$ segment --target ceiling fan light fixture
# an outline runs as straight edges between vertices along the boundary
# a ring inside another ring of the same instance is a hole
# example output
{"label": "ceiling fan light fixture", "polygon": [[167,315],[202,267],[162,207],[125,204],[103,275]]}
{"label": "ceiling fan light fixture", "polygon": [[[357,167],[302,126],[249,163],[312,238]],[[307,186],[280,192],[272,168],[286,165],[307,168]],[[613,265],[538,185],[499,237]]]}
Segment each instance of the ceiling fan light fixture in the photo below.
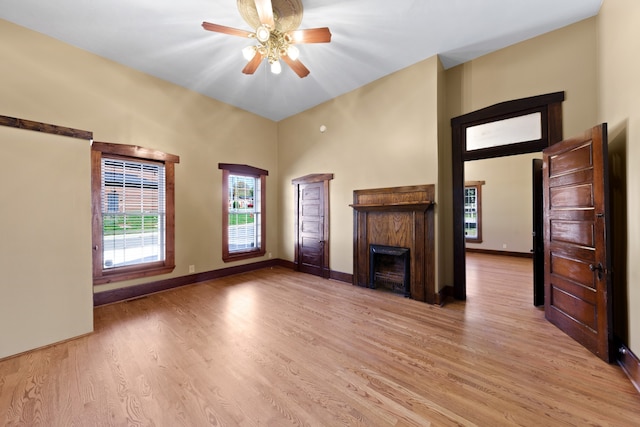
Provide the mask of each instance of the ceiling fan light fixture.
{"label": "ceiling fan light fixture", "polygon": [[243,57],[248,61],[252,59],[255,56],[256,52],[256,47],[254,46],[248,46],[242,49],[242,51]]}
{"label": "ceiling fan light fixture", "polygon": [[292,60],[297,60],[299,56],[299,49],[296,47],[292,45],[289,45],[287,48],[287,56]]}
{"label": "ceiling fan light fixture", "polygon": [[270,63],[271,72],[274,74],[280,74],[282,70],[281,64],[280,64],[279,60],[276,60]]}
{"label": "ceiling fan light fixture", "polygon": [[298,60],[300,52],[298,48],[292,45],[296,43],[327,43],[331,41],[331,34],[328,27],[304,29],[298,30],[302,17],[302,0],[237,0],[238,8],[242,17],[254,31],[248,31],[207,22],[201,23],[204,30],[246,38],[255,42],[254,46],[247,46],[242,49],[242,55],[248,62],[242,70],[243,74],[254,74],[257,69],[263,61],[268,62],[272,73],[278,74],[282,71],[281,58],[301,79],[309,75],[309,70]]}
{"label": "ceiling fan light fixture", "polygon": [[269,27],[263,24],[256,29],[256,36],[257,40],[263,43],[267,42],[269,40],[271,33]]}

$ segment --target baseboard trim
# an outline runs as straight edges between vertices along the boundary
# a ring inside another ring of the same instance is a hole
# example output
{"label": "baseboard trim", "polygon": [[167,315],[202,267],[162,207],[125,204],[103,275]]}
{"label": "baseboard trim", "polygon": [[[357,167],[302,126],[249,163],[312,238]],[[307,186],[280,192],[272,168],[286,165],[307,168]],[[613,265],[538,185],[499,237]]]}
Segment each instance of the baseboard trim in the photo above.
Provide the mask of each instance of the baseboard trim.
{"label": "baseboard trim", "polygon": [[27,350],[14,354],[2,357],[0,357],[0,363],[12,358],[15,358],[30,353],[34,351],[38,351],[43,350],[75,340],[89,336],[94,333],[92,332],[85,333],[80,335],[68,338],[48,344]]}
{"label": "baseboard trim", "polygon": [[464,249],[467,252],[478,253],[492,255],[509,256],[513,257],[526,258],[533,258],[533,254],[531,253],[513,252],[507,251],[491,250],[487,249],[471,248],[468,247]]}
{"label": "baseboard trim", "polygon": [[350,284],[353,284],[353,275],[351,274],[331,270],[330,273],[329,278],[335,280],[343,282]]}
{"label": "baseboard trim", "polygon": [[623,370],[630,380],[638,392],[640,393],[640,361],[636,355],[628,348],[624,344],[620,344],[618,352],[618,364]]}
{"label": "baseboard trim", "polygon": [[270,267],[277,266],[289,267],[290,263],[284,260],[276,259],[253,263],[193,274],[133,286],[124,288],[101,292],[94,293],[94,307],[139,298],[148,295],[188,285],[233,275]]}
{"label": "baseboard trim", "polygon": [[440,305],[438,306],[443,306],[448,298],[453,298],[454,296],[454,290],[453,286],[444,286],[436,295],[436,299],[435,304]]}
{"label": "baseboard trim", "polygon": [[277,265],[282,267],[294,270],[296,269],[296,265],[294,262],[282,259],[277,259],[275,260],[277,264]]}

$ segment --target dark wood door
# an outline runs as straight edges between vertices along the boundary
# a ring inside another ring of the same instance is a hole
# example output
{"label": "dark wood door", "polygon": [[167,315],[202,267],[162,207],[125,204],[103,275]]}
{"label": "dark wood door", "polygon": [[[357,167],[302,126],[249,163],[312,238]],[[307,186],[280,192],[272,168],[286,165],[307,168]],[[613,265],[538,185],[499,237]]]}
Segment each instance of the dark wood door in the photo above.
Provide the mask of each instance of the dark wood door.
{"label": "dark wood door", "polygon": [[609,228],[607,152],[607,137],[606,124],[602,124],[577,137],[565,140],[543,150],[543,178],[545,261],[545,314],[547,319],[605,361],[612,361],[612,314],[610,253]]}
{"label": "dark wood door", "polygon": [[299,270],[303,272],[310,273],[315,275],[322,276],[322,267],[324,263],[324,246],[325,242],[324,229],[324,217],[323,213],[324,209],[323,183],[311,183],[299,185],[299,213],[298,211],[299,239],[298,243],[299,251]]}
{"label": "dark wood door", "polygon": [[532,217],[533,221],[532,234],[533,275],[533,306],[544,306],[544,227],[543,204],[543,176],[542,167],[543,163],[542,159],[533,159],[532,164],[532,202],[533,210]]}
{"label": "dark wood door", "polygon": [[296,193],[296,235],[295,264],[298,271],[312,274],[327,278],[330,277],[329,260],[329,226],[328,222],[329,206],[329,181],[333,178],[333,174],[313,174],[295,179],[291,183],[295,185]]}

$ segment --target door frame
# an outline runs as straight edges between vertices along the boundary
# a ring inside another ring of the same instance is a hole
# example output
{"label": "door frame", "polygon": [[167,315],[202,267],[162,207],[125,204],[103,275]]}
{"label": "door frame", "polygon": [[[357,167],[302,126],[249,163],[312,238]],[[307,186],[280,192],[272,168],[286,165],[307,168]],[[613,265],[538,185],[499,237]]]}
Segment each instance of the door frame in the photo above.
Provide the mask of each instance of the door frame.
{"label": "door frame", "polygon": [[[453,247],[454,281],[453,297],[459,300],[466,300],[466,272],[464,222],[464,161],[476,160],[537,152],[562,140],[562,103],[565,98],[564,91],[503,102],[466,114],[451,119],[452,133],[452,182],[453,204]],[[521,116],[533,113],[541,113],[542,122],[541,139],[474,150],[466,150],[466,129],[469,127]]]}
{"label": "door frame", "polygon": [[533,220],[532,235],[533,277],[533,306],[544,306],[544,228],[543,195],[543,159],[532,159],[532,216]]}
{"label": "door frame", "polygon": [[295,233],[294,264],[295,271],[300,271],[300,246],[299,242],[300,236],[299,227],[300,221],[299,221],[300,185],[323,182],[324,201],[323,206],[323,229],[324,241],[323,246],[322,277],[329,278],[331,274],[329,263],[329,216],[330,212],[329,193],[329,182],[335,176],[331,173],[317,173],[303,176],[292,180],[294,188],[295,212],[295,217],[294,221]]}

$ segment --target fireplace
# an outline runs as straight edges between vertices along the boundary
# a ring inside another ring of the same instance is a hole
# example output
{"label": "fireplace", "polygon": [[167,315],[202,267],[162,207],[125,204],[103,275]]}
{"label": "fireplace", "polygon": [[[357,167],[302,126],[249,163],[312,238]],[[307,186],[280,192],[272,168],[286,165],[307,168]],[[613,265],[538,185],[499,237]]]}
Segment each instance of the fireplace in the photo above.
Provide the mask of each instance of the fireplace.
{"label": "fireplace", "polygon": [[[394,291],[403,286],[402,292],[412,299],[437,304],[441,302],[436,290],[435,277],[434,226],[434,207],[435,184],[359,190],[353,192],[353,202],[350,206],[354,209],[354,255],[353,284],[361,287],[390,286]],[[377,261],[372,259],[384,254],[371,253],[371,245],[403,250],[407,253],[398,256],[406,259],[401,268],[394,267],[394,273],[376,274],[375,265]],[[406,268],[408,272],[400,281],[398,272]]]}
{"label": "fireplace", "polygon": [[401,294],[406,297],[410,297],[410,264],[409,249],[405,248],[373,244],[371,243],[369,253],[370,266],[369,271],[369,287],[375,289],[377,288]]}

